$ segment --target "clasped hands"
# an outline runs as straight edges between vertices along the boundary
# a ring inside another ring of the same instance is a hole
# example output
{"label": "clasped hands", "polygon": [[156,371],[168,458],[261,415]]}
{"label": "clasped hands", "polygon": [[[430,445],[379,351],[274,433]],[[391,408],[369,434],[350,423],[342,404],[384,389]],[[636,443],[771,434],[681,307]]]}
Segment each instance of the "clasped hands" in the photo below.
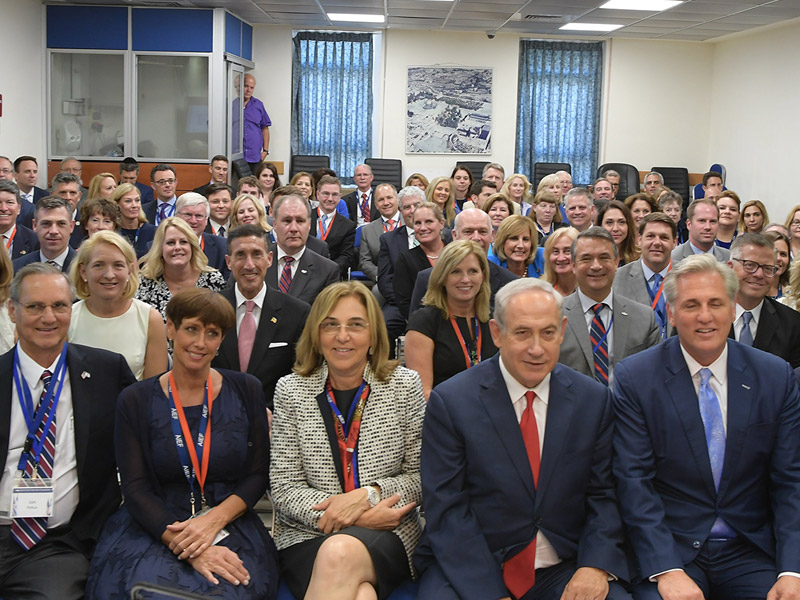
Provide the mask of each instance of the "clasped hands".
{"label": "clasped hands", "polygon": [[416,507],[416,503],[412,502],[398,508],[391,508],[401,500],[401,494],[394,494],[371,507],[367,498],[367,491],[364,487],[342,494],[334,495],[313,506],[314,510],[325,511],[320,518],[317,526],[319,530],[326,534],[338,531],[348,526],[355,525],[370,529],[385,530],[391,531],[398,526],[403,518]]}

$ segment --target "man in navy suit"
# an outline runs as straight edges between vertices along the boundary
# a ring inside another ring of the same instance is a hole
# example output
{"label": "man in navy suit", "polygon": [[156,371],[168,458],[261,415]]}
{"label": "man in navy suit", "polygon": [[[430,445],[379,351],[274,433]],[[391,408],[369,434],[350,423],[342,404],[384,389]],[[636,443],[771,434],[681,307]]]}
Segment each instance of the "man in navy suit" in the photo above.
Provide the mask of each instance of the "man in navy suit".
{"label": "man in navy suit", "polygon": [[[10,316],[15,323],[19,341],[15,348],[0,357],[0,371],[6,374],[0,383],[0,499],[0,594],[5,598],[45,598],[73,600],[83,599],[90,557],[106,519],[117,510],[121,499],[117,481],[113,436],[116,399],[121,390],[136,382],[123,356],[112,352],[66,343],[72,307],[71,285],[66,276],[49,265],[35,263],[18,272],[11,286]],[[12,519],[9,510],[13,487],[30,430],[22,408],[20,387],[29,389],[33,406],[38,406],[46,383],[42,379],[45,369],[53,374],[50,384],[58,395],[54,422],[55,450],[51,460],[54,495],[51,514],[34,537],[19,533],[32,531],[31,524]],[[58,369],[61,354],[66,350],[63,372]],[[60,380],[64,387],[55,387]]]}
{"label": "man in navy suit", "polygon": [[38,164],[36,158],[32,156],[20,156],[13,163],[15,180],[20,190],[21,201],[22,201],[20,214],[18,218],[18,222],[32,229],[33,208],[38,200],[48,195],[47,190],[40,188],[35,185],[38,177]]}
{"label": "man in navy suit", "polygon": [[703,599],[800,598],[800,409],[800,394],[790,366],[782,359],[727,338],[735,316],[735,299],[739,283],[731,268],[707,254],[685,258],[666,277],[667,314],[678,335],[617,365],[614,396],[616,419],[614,472],[618,482],[618,499],[639,572],[633,595],[638,599]]}
{"label": "man in navy suit", "polygon": [[374,177],[371,167],[366,164],[360,164],[355,168],[353,178],[356,185],[357,189],[343,197],[348,212],[349,218],[359,226],[381,217],[374,200],[372,184]]}
{"label": "man in navy suit", "polygon": [[566,322],[561,310],[561,297],[548,283],[535,279],[520,279],[507,284],[497,294],[491,333],[499,354],[437,386],[431,393],[424,422],[421,463],[421,474],[427,524],[414,561],[422,574],[418,598],[444,600],[526,599],[629,598],[616,579],[629,577],[622,547],[622,528],[611,470],[614,407],[609,389],[557,362]]}
{"label": "man in navy suit", "polygon": [[125,183],[129,183],[136,186],[141,195],[141,205],[143,206],[154,201],[154,197],[153,188],[138,182],[139,171],[140,169],[138,162],[132,157],[126,157],[120,164],[120,169],[119,178],[120,184]]}
{"label": "man in navy suit", "polygon": [[341,188],[339,178],[324,176],[318,181],[316,195],[319,205],[311,214],[311,234],[326,242],[330,252],[330,258],[339,265],[341,277],[346,279],[349,269],[355,266],[355,234],[356,226],[354,222],[339,215],[336,209],[341,195]]}
{"label": "man in navy suit", "polygon": [[40,245],[40,249],[22,256],[13,261],[13,267],[16,272],[26,265],[36,262],[46,262],[67,273],[72,261],[76,255],[76,251],[69,246],[70,236],[74,228],[74,222],[72,218],[72,208],[68,201],[58,197],[45,197],[37,202],[33,225]]}
{"label": "man in navy suit", "polygon": [[178,198],[176,204],[176,215],[186,221],[197,236],[201,247],[207,258],[209,266],[220,271],[225,279],[230,274],[225,258],[225,242],[224,238],[205,232],[210,212],[210,206],[206,197],[196,192],[188,192]]}
{"label": "man in navy suit", "polygon": [[0,179],[0,240],[13,260],[39,249],[39,243],[35,233],[30,229],[17,222],[21,204],[18,187],[12,180]]}
{"label": "man in navy suit", "polygon": [[205,196],[208,197],[208,188],[213,185],[218,184],[227,184],[228,182],[229,163],[228,158],[224,155],[216,155],[210,160],[209,170],[211,177],[210,182],[192,190]]}
{"label": "man in navy suit", "polygon": [[142,201],[142,209],[146,217],[151,224],[158,226],[163,219],[168,217],[175,216],[176,191],[178,182],[175,169],[171,165],[165,164],[158,164],[151,169],[151,182],[155,195],[155,200],[146,204]]}

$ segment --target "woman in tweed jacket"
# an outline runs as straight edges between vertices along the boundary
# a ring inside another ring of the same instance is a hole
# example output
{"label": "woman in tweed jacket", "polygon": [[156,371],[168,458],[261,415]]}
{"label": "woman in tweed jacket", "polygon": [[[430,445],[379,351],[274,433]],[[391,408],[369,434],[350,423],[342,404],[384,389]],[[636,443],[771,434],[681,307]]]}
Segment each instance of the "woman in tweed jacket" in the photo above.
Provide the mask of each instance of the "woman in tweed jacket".
{"label": "woman in tweed jacket", "polygon": [[327,286],[315,301],[297,348],[296,372],[281,379],[276,388],[271,470],[272,494],[277,513],[274,536],[280,555],[282,576],[296,598],[354,599],[383,598],[412,574],[411,557],[422,532],[417,507],[421,500],[419,461],[425,403],[419,375],[388,360],[388,337],[379,306],[370,291],[360,282],[343,282]]}

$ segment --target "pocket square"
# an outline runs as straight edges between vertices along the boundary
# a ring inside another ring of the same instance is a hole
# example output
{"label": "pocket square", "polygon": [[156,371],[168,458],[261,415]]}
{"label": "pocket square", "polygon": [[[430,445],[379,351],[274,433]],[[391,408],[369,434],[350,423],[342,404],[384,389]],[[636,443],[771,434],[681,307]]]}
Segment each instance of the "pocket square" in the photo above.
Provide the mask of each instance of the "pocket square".
{"label": "pocket square", "polygon": [[271,343],[270,343],[268,348],[272,348],[283,347],[288,345],[288,342],[273,342]]}

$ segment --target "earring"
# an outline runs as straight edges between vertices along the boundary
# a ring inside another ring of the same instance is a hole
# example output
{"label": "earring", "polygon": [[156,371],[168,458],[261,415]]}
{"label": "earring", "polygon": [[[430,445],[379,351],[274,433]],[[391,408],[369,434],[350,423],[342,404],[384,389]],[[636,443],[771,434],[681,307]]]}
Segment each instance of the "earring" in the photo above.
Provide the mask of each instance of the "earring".
{"label": "earring", "polygon": [[219,350],[218,348],[215,354],[215,356],[219,356]]}
{"label": "earring", "polygon": [[173,339],[169,338],[168,339],[168,349],[171,351],[175,350],[174,349],[174,343]]}

